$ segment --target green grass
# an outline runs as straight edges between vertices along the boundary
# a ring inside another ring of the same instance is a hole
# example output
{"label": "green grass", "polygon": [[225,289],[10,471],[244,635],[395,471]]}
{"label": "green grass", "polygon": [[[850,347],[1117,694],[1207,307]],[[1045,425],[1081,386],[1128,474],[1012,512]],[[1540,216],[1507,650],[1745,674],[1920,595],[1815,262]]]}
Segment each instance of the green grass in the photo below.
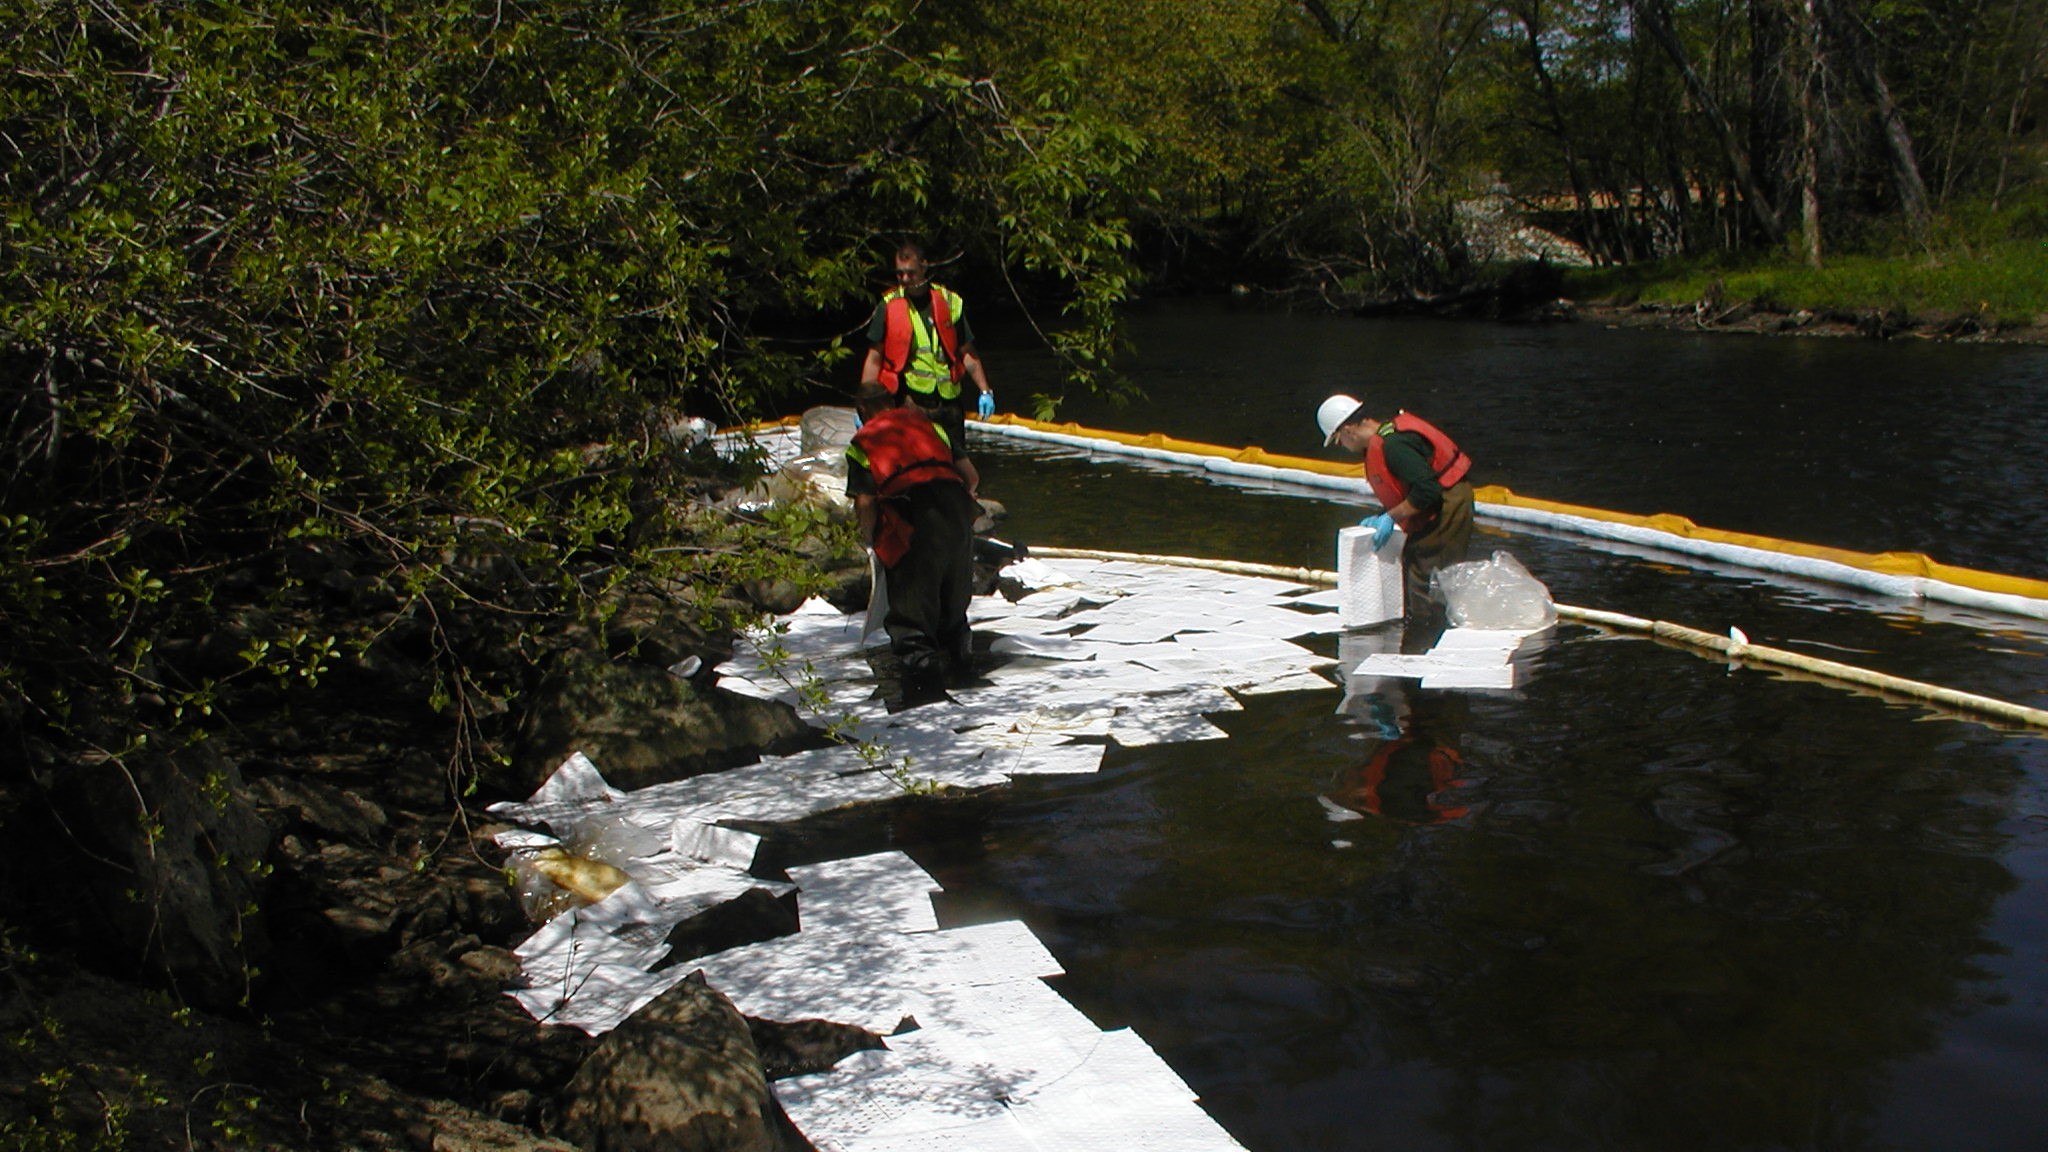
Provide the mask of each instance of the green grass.
{"label": "green grass", "polygon": [[1701,298],[1715,280],[1721,282],[1721,296],[1729,302],[1748,301],[1786,310],[1843,311],[1889,310],[1918,316],[1976,314],[1987,324],[2031,324],[2048,312],[2048,240],[2030,238],[1970,249],[1900,256],[1841,255],[1815,270],[1787,256],[1740,261],[1718,258],[1575,271],[1567,276],[1567,296],[1685,305]]}
{"label": "green grass", "polygon": [[1885,251],[1828,253],[1822,269],[1809,268],[1788,250],[1766,253],[1726,254],[1568,272],[1565,293],[1575,298],[1682,305],[1698,301],[1718,280],[1722,299],[1791,311],[1846,312],[1892,311],[1923,318],[1970,315],[1988,327],[2048,323],[2048,187],[2033,187],[2013,196],[1997,211],[1978,205],[1959,206],[1937,221],[1927,246],[1895,242]]}

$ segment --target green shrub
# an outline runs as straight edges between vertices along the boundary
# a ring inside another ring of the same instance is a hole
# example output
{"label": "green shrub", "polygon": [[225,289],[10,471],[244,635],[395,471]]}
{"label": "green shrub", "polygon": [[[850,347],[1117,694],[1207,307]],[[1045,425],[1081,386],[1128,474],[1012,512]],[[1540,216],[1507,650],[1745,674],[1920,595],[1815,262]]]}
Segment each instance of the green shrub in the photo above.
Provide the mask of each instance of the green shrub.
{"label": "green shrub", "polygon": [[977,258],[1037,269],[1076,302],[1061,348],[1084,371],[1113,348],[1113,308],[1129,281],[1120,193],[1137,153],[1129,134],[1066,111],[1057,90],[1020,79],[1005,98],[964,61],[959,17],[901,0],[728,5],[679,0],[394,0],[390,3],[0,0],[0,132],[9,156],[0,174],[0,465],[9,479],[0,503],[0,708],[14,765],[123,754],[130,741],[191,739],[239,700],[303,691],[353,655],[403,636],[433,663],[431,701],[449,717],[454,763],[496,754],[486,722],[518,690],[521,638],[560,617],[586,615],[623,582],[684,582],[712,605],[719,590],[795,566],[777,527],[721,524],[696,506],[702,462],[682,458],[660,432],[684,411],[728,419],[772,412],[795,390],[851,369],[841,341],[788,339],[822,312],[864,309],[887,242],[941,218],[979,225]]}

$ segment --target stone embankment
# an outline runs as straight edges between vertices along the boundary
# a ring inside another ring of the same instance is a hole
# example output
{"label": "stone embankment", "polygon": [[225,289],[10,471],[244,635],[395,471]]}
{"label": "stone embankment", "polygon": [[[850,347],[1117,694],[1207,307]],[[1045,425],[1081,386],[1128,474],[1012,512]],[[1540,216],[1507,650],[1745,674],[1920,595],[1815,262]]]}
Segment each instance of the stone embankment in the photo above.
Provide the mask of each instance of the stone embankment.
{"label": "stone embankment", "polygon": [[[629,787],[711,771],[814,737],[785,704],[742,697],[670,673],[675,663],[729,651],[731,638],[697,633],[680,605],[647,598],[624,604],[606,627],[554,652],[511,736],[512,755],[458,804],[450,800],[446,720],[418,705],[419,668],[392,662],[340,669],[318,691],[206,745],[170,757],[32,767],[70,780],[30,811],[33,790],[0,783],[0,814],[11,838],[8,917],[0,922],[0,1033],[0,1147],[499,1150],[529,1152],[643,1148],[780,1150],[809,1147],[773,1107],[768,1081],[828,1066],[876,1038],[822,1022],[745,1020],[714,990],[686,981],[650,1009],[647,1022],[600,1040],[533,1020],[505,992],[521,973],[514,947],[533,930],[481,813],[490,800],[525,797],[573,748],[596,749]],[[792,929],[793,913],[776,899],[740,900],[681,925],[670,939],[674,964]],[[835,598],[865,604],[865,563],[839,571]],[[130,786],[155,800],[149,825],[116,802]],[[792,589],[749,589],[760,609],[786,611]]]}
{"label": "stone embankment", "polygon": [[1995,321],[1976,313],[1916,314],[1886,309],[1784,309],[1764,303],[1722,300],[1717,293],[1712,293],[1690,304],[1624,303],[1609,301],[1557,301],[1554,310],[1557,318],[1573,317],[1618,327],[1644,327],[1773,335],[1926,339],[1981,343],[2048,344],[2048,315],[2037,316],[2026,322]]}

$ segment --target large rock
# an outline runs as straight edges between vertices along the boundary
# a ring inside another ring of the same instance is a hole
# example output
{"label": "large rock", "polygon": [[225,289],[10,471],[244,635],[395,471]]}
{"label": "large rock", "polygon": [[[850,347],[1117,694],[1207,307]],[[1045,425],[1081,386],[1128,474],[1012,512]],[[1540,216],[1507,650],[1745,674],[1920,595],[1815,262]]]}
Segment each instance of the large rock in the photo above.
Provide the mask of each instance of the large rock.
{"label": "large rock", "polygon": [[310,777],[276,775],[253,781],[248,790],[249,798],[272,811],[272,818],[290,831],[307,830],[325,839],[334,839],[365,846],[380,843],[387,835],[390,821],[383,808],[356,792],[342,789]]}
{"label": "large rock", "polygon": [[603,646],[611,656],[665,668],[692,656],[713,661],[730,648],[730,637],[714,638],[698,625],[699,608],[677,597],[642,593],[630,593],[619,596],[603,630]]}
{"label": "large rock", "polygon": [[102,959],[114,974],[168,984],[195,1006],[226,1009],[242,1003],[269,948],[260,912],[271,832],[243,792],[238,768],[204,744],[182,750],[173,758],[146,752],[60,767],[47,783],[48,815],[10,830],[16,859],[15,894],[45,926],[71,937],[85,955]]}
{"label": "large rock", "polygon": [[748,1017],[747,1021],[766,1077],[774,1080],[826,1071],[836,1066],[840,1060],[858,1051],[887,1049],[886,1041],[876,1034],[858,1026],[819,1019],[809,1019],[785,1022]]}
{"label": "large rock", "polygon": [[523,796],[539,785],[572,752],[583,751],[613,785],[630,790],[751,762],[761,749],[788,747],[809,737],[809,731],[789,706],[696,685],[659,668],[575,651],[564,656],[531,696],[512,765],[514,779],[492,781],[508,793]]}
{"label": "large rock", "polygon": [[0,1032],[12,1040],[0,1053],[0,1129],[26,1137],[6,1148],[243,1149],[414,1149],[438,1152],[582,1152],[570,1144],[466,1106],[442,1094],[420,1093],[337,1056],[331,1033],[305,1042],[274,1023],[261,1028],[243,1019],[180,1008],[163,995],[77,970],[54,956],[9,968],[10,995],[0,997]]}
{"label": "large rock", "polygon": [[780,1148],[775,1109],[746,1021],[723,995],[693,977],[672,988],[607,1035],[571,1080],[564,1093],[561,1134],[592,1152],[775,1152]]}
{"label": "large rock", "polygon": [[733,899],[707,909],[678,923],[668,934],[669,953],[655,968],[665,968],[732,948],[795,934],[801,928],[793,896],[778,898],[765,888],[755,887]]}

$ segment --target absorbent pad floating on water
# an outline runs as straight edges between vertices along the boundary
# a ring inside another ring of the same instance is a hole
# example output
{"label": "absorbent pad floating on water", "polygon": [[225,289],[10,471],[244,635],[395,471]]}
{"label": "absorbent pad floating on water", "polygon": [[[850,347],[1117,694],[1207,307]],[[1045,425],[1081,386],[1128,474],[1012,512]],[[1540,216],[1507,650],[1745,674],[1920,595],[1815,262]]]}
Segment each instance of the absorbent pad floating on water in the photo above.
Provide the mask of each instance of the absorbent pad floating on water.
{"label": "absorbent pad floating on water", "polygon": [[[828,1073],[776,1082],[785,1109],[817,1147],[833,1152],[1014,1147],[1192,1152],[1240,1147],[1195,1104],[1192,1091],[1132,1032],[1103,1033],[1041,981],[1060,967],[1023,925],[1013,922],[940,930],[929,903],[936,884],[900,854],[794,869],[802,933],[660,970],[669,929],[692,912],[756,885],[783,892],[789,886],[747,874],[754,841],[719,821],[783,822],[842,805],[900,795],[906,780],[972,788],[1032,774],[1097,772],[1108,739],[1135,744],[1224,737],[1206,717],[1240,707],[1230,692],[1317,686],[1329,661],[1284,638],[1320,630],[1334,615],[1303,612],[1299,585],[1135,564],[1064,564],[1050,568],[1060,586],[1013,603],[977,598],[976,628],[1009,636],[1057,639],[1090,658],[1076,663],[1024,659],[989,671],[986,683],[954,692],[959,705],[888,713],[872,699],[874,677],[858,654],[866,619],[813,601],[742,644],[717,670],[721,687],[787,699],[812,726],[844,725],[870,749],[836,745],[627,793],[610,786],[586,758],[574,755],[527,803],[493,806],[497,815],[561,831],[595,815],[659,832],[660,851],[627,861],[635,879],[598,904],[561,914],[520,946],[525,986],[511,992],[536,1017],[602,1034],[698,967],[745,1012],[782,1019],[823,1017],[890,1033],[907,1014],[919,1030],[890,1038],[893,1052],[856,1054]],[[538,832],[514,829],[500,843],[529,851],[551,840]],[[1091,611],[1104,635],[1091,644],[1074,615]]]}

